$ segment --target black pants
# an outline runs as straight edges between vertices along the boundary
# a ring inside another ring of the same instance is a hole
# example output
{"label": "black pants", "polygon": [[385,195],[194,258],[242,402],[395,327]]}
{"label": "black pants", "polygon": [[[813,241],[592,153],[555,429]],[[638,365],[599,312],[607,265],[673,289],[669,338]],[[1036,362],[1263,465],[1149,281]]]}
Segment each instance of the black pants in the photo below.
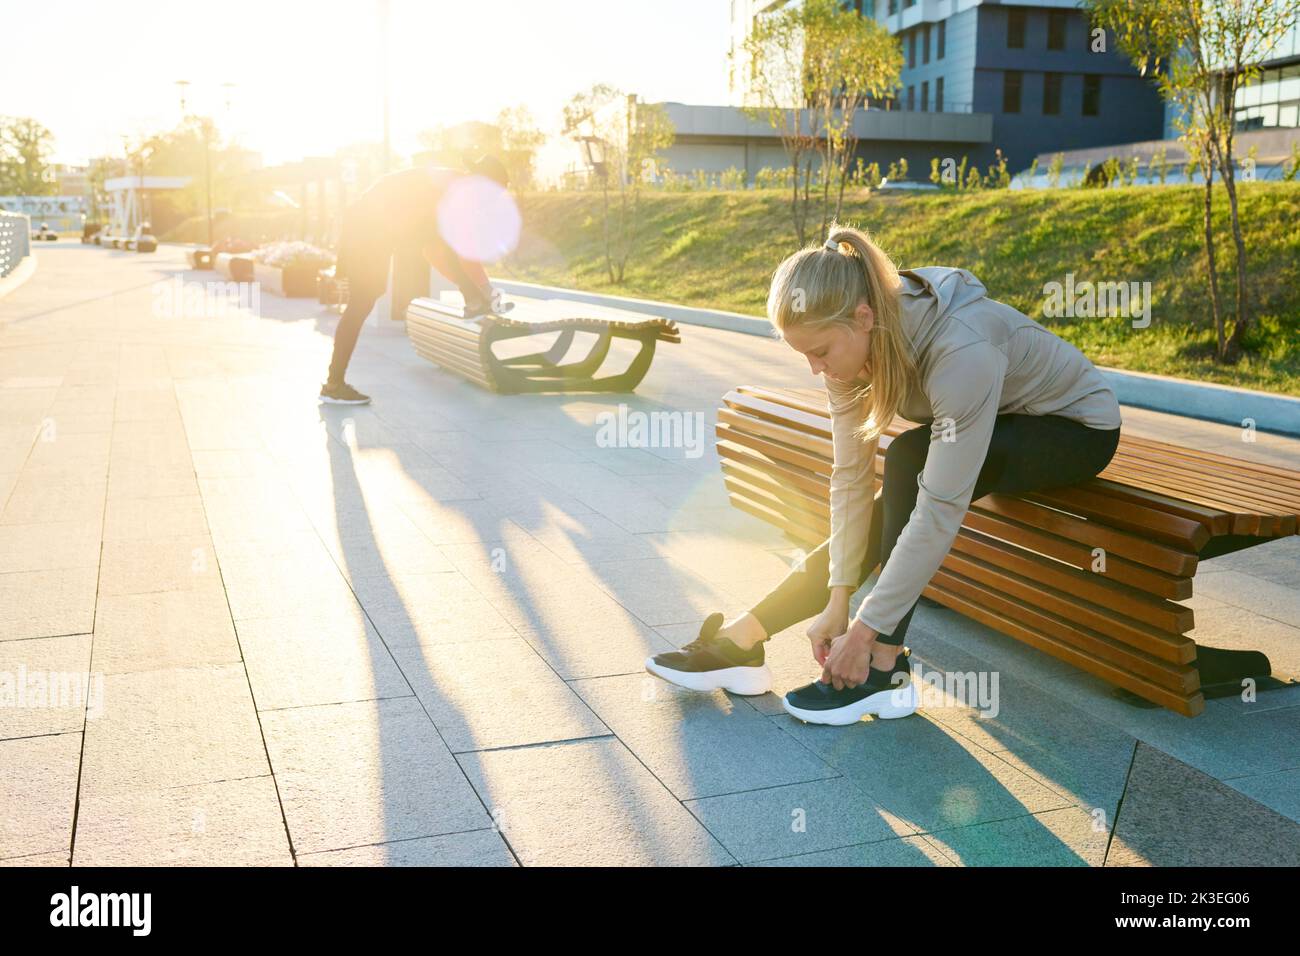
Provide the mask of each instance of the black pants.
{"label": "black pants", "polygon": [[[393,270],[392,316],[403,316],[412,298],[429,293],[429,266],[419,245],[395,243],[382,225],[359,215],[345,216],[341,234],[335,272],[336,277],[348,279],[348,300],[335,332],[333,352],[328,374],[330,382],[339,383],[343,381],[363,325],[379,299],[387,289],[390,260]],[[467,304],[478,302],[484,295],[483,289],[450,249],[440,249],[438,257],[439,269],[458,286]]]}
{"label": "black pants", "polygon": [[[986,455],[972,495],[972,503],[992,491],[1010,494],[1069,485],[1096,475],[1106,467],[1117,449],[1121,429],[1099,430],[1057,415],[1005,414],[997,417]],[[875,495],[865,557],[856,587],[861,585],[879,565],[882,569],[918,501],[917,479],[926,462],[931,433],[929,424],[900,433],[885,450],[885,468],[880,491]],[[751,610],[769,637],[824,610],[830,599],[828,539],[807,556],[801,569],[794,570]],[[901,646],[915,609],[914,603],[890,635],[879,635],[878,641]]]}

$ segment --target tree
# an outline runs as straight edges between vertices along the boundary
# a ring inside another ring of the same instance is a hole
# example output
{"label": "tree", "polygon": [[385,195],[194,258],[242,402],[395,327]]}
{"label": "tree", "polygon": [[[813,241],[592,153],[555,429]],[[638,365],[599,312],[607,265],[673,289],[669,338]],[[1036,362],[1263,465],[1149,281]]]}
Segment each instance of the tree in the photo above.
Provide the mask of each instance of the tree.
{"label": "tree", "polygon": [[546,136],[538,129],[529,110],[524,106],[501,109],[497,119],[503,153],[502,158],[509,174],[511,183],[520,190],[532,188],[534,175],[533,165],[536,151],[546,141]]}
{"label": "tree", "polygon": [[640,215],[640,198],[645,179],[653,177],[657,153],[673,143],[676,130],[661,104],[647,104],[607,84],[597,84],[587,91],[576,94],[564,108],[562,128],[565,135],[585,144],[599,164],[593,171],[602,193],[602,216],[606,265],[610,283],[623,283],[627,263],[635,249]]}
{"label": "tree", "polygon": [[[807,241],[816,184],[820,192],[820,233],[824,233],[829,223],[840,216],[844,190],[858,142],[853,130],[857,113],[870,99],[888,96],[899,86],[902,61],[901,44],[873,19],[843,8],[836,0],[808,0],[796,6],[782,7],[757,18],[740,51],[751,72],[752,102],[743,108],[750,117],[764,120],[780,134],[793,174],[791,214],[799,244]],[[814,172],[814,159],[819,160],[819,169]]]}
{"label": "tree", "polygon": [[[1163,97],[1180,112],[1179,127],[1190,147],[1200,151],[1199,163],[1204,174],[1211,165],[1218,172],[1227,195],[1236,260],[1236,307],[1233,334],[1226,337],[1223,320],[1216,306],[1217,359],[1234,363],[1240,356],[1243,340],[1251,324],[1247,291],[1247,256],[1239,214],[1234,151],[1236,92],[1257,78],[1260,64],[1297,23],[1298,8],[1288,0],[1085,0],[1095,23],[1113,32],[1122,48],[1143,74],[1154,71]],[[1213,300],[1217,281],[1213,261],[1213,232],[1210,221],[1213,177],[1206,175],[1206,241]]]}
{"label": "tree", "polygon": [[25,195],[53,195],[56,185],[45,177],[53,145],[53,134],[36,120],[28,117],[0,117],[0,194]]}

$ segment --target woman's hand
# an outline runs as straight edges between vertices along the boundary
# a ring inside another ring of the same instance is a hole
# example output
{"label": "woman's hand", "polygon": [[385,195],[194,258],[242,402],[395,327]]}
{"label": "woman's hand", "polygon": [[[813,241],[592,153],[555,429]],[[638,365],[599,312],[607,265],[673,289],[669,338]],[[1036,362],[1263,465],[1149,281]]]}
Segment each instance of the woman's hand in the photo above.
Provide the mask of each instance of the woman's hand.
{"label": "woman's hand", "polygon": [[829,653],[823,666],[822,683],[832,683],[836,690],[854,687],[865,682],[869,674],[872,648],[877,635],[873,628],[855,619],[845,632],[834,639]]}
{"label": "woman's hand", "polygon": [[812,646],[813,655],[818,664],[824,667],[831,648],[832,641],[845,632],[848,626],[848,589],[833,588],[831,598],[826,607],[806,632]]}

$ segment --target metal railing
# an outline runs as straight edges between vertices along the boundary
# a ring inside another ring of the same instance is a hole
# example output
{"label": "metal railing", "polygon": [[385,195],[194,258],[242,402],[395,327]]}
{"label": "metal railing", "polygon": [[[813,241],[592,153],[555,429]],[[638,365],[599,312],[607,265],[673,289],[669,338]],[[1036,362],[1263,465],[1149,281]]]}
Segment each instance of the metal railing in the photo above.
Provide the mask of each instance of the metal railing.
{"label": "metal railing", "polygon": [[24,214],[5,212],[0,212],[0,278],[8,276],[30,252],[30,218]]}

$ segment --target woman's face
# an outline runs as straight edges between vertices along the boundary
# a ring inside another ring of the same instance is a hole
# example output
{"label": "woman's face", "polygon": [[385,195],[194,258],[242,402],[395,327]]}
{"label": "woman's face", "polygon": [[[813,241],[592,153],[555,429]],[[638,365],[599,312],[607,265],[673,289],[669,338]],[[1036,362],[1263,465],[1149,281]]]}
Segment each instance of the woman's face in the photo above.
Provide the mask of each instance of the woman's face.
{"label": "woman's face", "polygon": [[783,338],[793,348],[806,356],[813,374],[823,374],[839,382],[851,382],[865,371],[869,374],[867,367],[869,355],[870,331],[874,322],[874,314],[866,301],[859,301],[852,325],[837,324],[815,331],[805,326],[791,326],[784,331]]}

